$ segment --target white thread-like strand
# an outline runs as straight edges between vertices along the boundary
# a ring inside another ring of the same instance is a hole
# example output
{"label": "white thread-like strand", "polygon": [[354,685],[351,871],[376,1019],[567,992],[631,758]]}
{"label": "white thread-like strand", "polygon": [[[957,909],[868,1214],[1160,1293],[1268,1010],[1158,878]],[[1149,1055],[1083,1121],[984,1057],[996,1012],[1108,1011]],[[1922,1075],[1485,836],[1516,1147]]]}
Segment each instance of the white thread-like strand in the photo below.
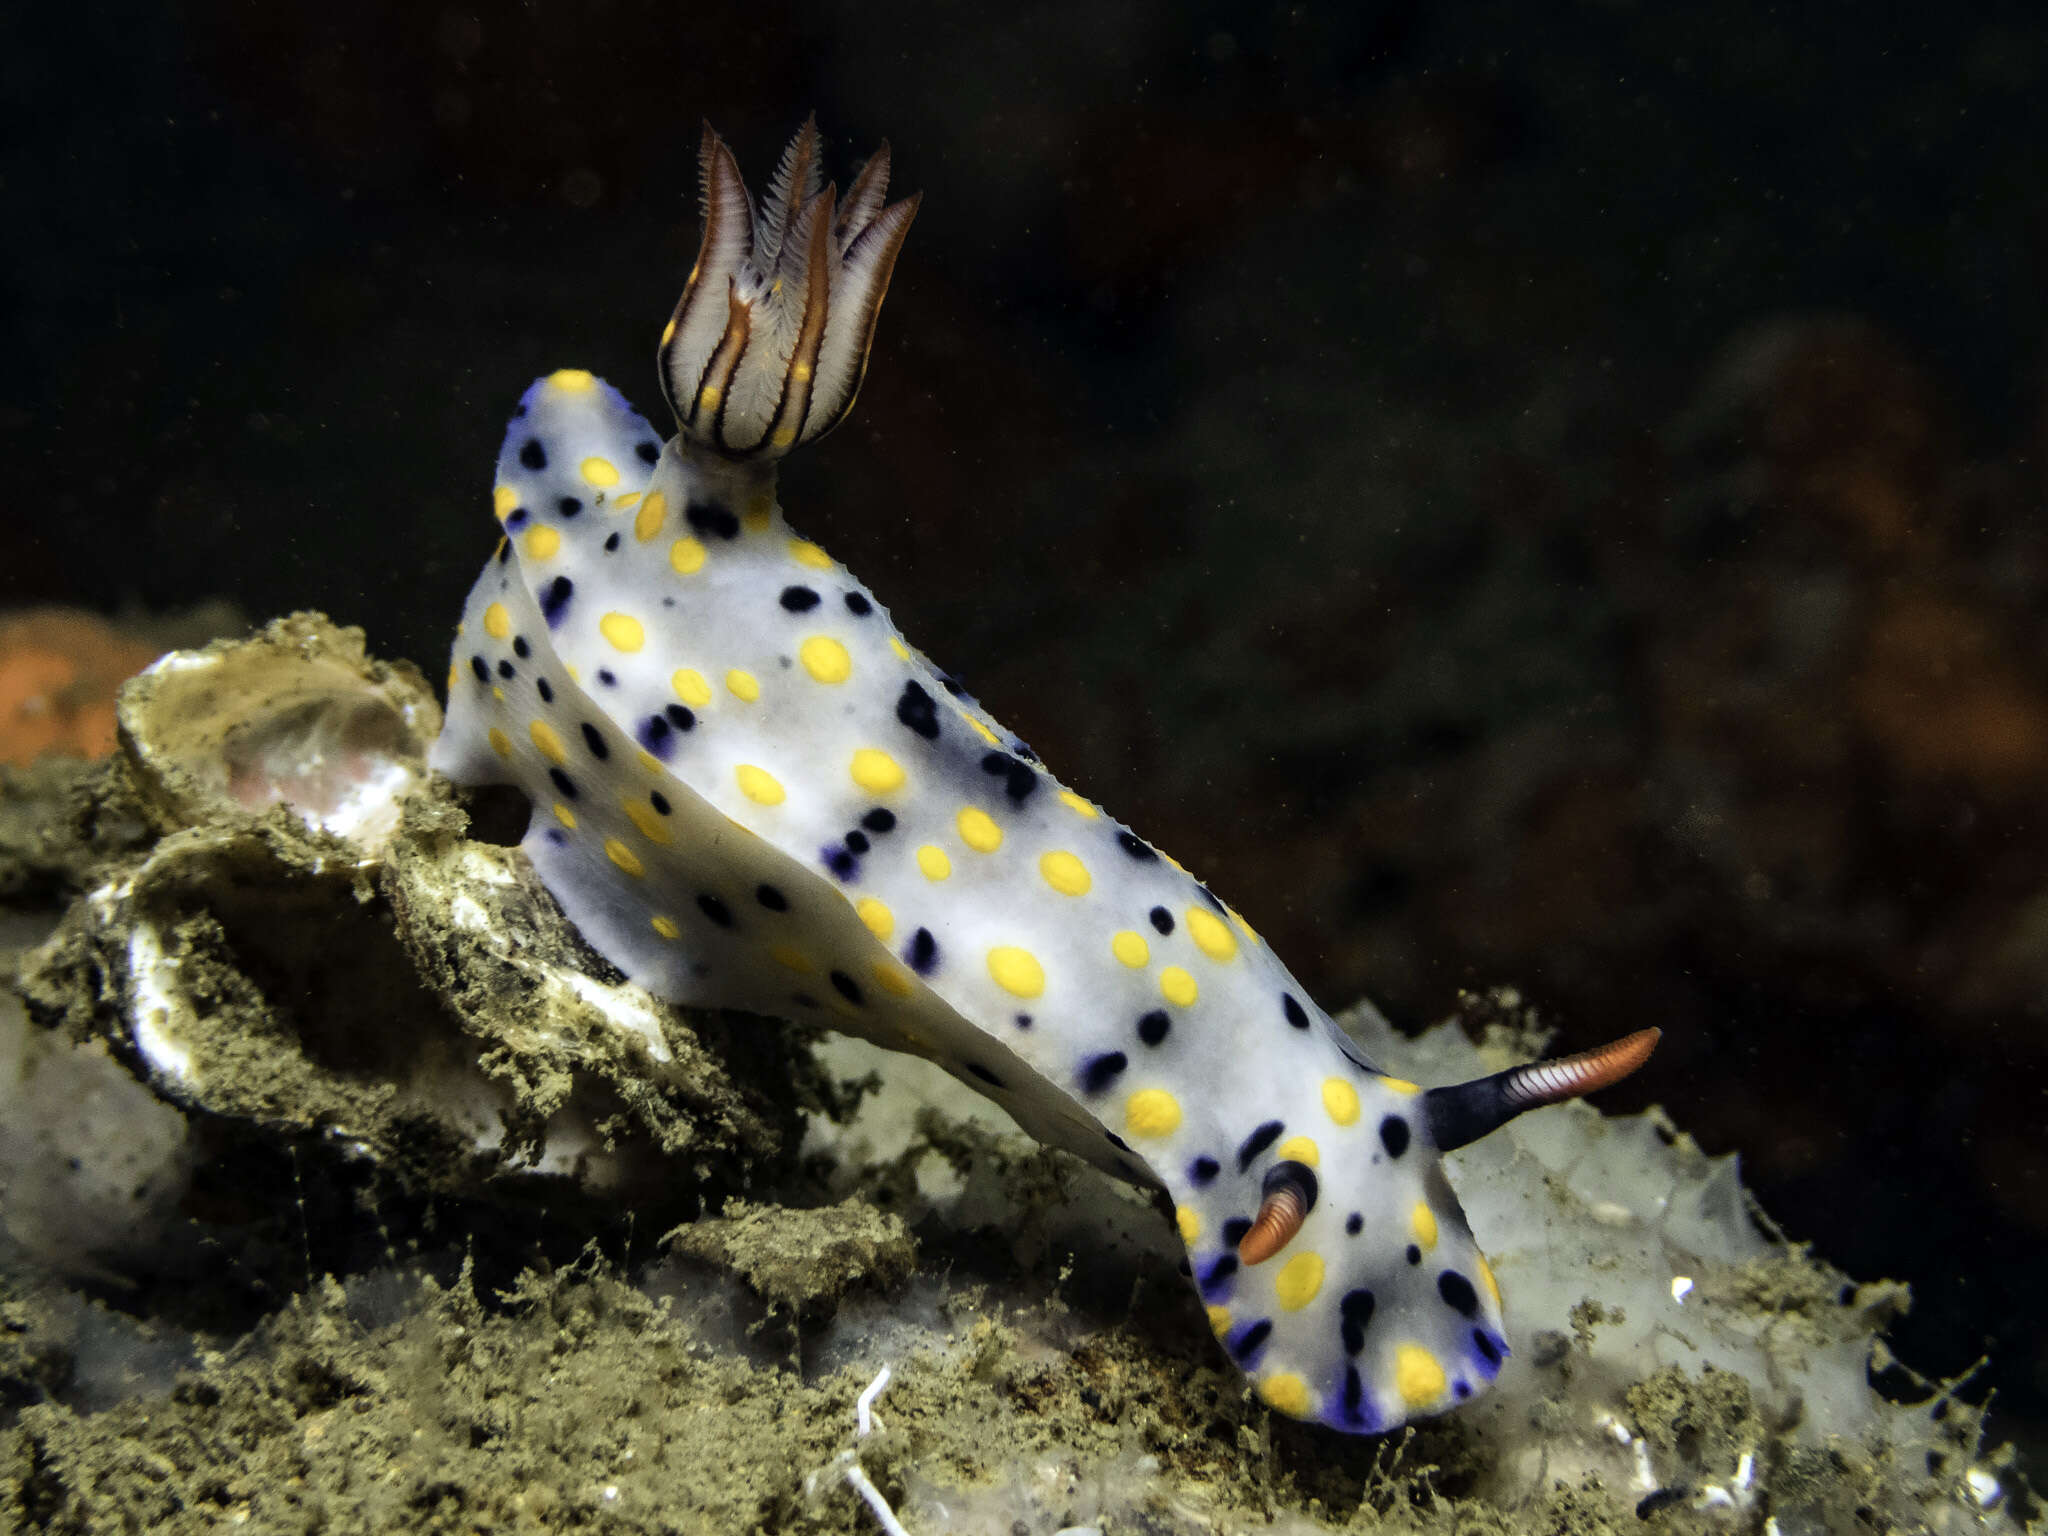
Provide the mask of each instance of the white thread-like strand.
{"label": "white thread-like strand", "polygon": [[846,1480],[864,1500],[887,1536],[910,1536],[908,1532],[898,1519],[889,1504],[858,1464],[847,1465],[844,1475]]}
{"label": "white thread-like strand", "polygon": [[885,1364],[877,1375],[856,1401],[857,1435],[863,1437],[868,1435],[879,1421],[873,1412],[873,1404],[888,1385],[892,1376],[891,1368]]}

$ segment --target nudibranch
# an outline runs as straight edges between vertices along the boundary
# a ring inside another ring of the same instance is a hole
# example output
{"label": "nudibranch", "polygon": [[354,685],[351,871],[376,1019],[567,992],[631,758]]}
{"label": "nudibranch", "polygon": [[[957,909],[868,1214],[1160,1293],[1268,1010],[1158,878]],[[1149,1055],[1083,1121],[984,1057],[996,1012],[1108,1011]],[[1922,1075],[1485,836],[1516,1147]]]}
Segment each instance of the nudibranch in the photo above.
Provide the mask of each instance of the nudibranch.
{"label": "nudibranch", "polygon": [[535,382],[521,399],[497,462],[494,500],[504,536],[468,600],[455,647],[447,722],[432,764],[458,783],[516,785],[534,807],[522,848],[588,942],[633,979],[677,1002],[816,1021],[934,1061],[1005,1109],[1026,1131],[1167,1197],[1214,1333],[1273,1409],[1352,1432],[1379,1432],[1482,1392],[1507,1354],[1499,1292],[1439,1160],[1524,1109],[1601,1088],[1640,1065],[1656,1039],[1648,1030],[1600,1050],[1431,1091],[1376,1070],[1240,917],[1174,861],[1053,776],[1027,747],[909,644],[871,591],[785,521],[776,497],[776,459],[844,418],[865,372],[874,323],[918,200],[884,204],[890,157],[884,144],[839,201],[820,176],[818,135],[808,123],[785,152],[765,205],[755,209],[726,145],[705,129],[703,245],[659,346],[660,381],[679,430],[666,441],[605,382],[573,368]]}

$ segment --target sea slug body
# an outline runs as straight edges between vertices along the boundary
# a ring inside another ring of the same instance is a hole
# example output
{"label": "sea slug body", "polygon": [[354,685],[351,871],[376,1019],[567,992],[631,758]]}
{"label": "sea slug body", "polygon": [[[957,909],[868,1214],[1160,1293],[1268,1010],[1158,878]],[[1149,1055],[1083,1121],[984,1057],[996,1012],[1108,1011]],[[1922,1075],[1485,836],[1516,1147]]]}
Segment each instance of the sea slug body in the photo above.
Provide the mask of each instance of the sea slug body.
{"label": "sea slug body", "polygon": [[1066,785],[907,642],[871,591],[783,520],[774,460],[843,418],[862,378],[873,327],[916,200],[885,205],[886,145],[838,203],[819,175],[816,130],[805,125],[757,215],[725,146],[706,129],[704,245],[660,350],[663,388],[681,430],[666,441],[605,382],[573,368],[537,381],[522,397],[499,457],[493,496],[504,537],[469,598],[454,649],[448,718],[433,764],[458,782],[515,784],[534,804],[524,852],[593,947],[655,993],[683,1002],[812,1020],[929,1058],[998,1103],[1032,1134],[1168,1196],[1216,1337],[1274,1409],[1352,1432],[1375,1432],[1455,1406],[1494,1379],[1507,1352],[1499,1292],[1438,1160],[1520,1110],[1605,1085],[1647,1057],[1651,1032],[1600,1051],[1431,1092],[1374,1070],[1237,914],[1160,852]]}

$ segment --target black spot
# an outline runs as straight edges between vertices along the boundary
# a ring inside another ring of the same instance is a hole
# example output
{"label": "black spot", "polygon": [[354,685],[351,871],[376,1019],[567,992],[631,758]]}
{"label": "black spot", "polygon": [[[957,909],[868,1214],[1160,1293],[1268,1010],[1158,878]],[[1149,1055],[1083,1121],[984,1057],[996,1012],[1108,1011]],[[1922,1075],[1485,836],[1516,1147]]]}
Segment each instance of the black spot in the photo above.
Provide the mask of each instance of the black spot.
{"label": "black spot", "polygon": [[552,703],[554,698],[554,691],[549,681],[543,677],[536,680],[536,688],[543,702]]}
{"label": "black spot", "polygon": [[729,540],[737,538],[740,527],[738,517],[728,508],[717,501],[693,502],[686,507],[685,521],[697,534]]}
{"label": "black spot", "polygon": [[1376,1306],[1376,1297],[1370,1289],[1360,1288],[1346,1292],[1340,1303],[1341,1335],[1346,1352],[1354,1356],[1363,1349],[1365,1331],[1373,1316]]}
{"label": "black spot", "polygon": [[1020,1029],[1029,1029],[1033,1022],[1032,1014],[1019,1012],[1014,1015],[1013,1022]]}
{"label": "black spot", "polygon": [[559,846],[565,845],[567,841],[566,836],[560,828],[548,828],[547,833],[547,839],[552,845]]}
{"label": "black spot", "polygon": [[1170,935],[1174,930],[1174,920],[1170,912],[1163,906],[1155,906],[1149,913],[1150,921],[1155,930],[1162,935]]}
{"label": "black spot", "polygon": [[965,691],[958,682],[949,675],[939,674],[939,680],[947,693],[955,699],[962,699],[966,697]]}
{"label": "black spot", "polygon": [[517,507],[507,514],[504,520],[504,527],[509,530],[516,530],[525,524],[528,519],[529,515],[526,509],[522,507]]}
{"label": "black spot", "polygon": [[861,1005],[864,1000],[860,987],[852,978],[842,971],[834,970],[829,973],[829,980],[836,991],[848,1002],[855,1005]]}
{"label": "black spot", "polygon": [[914,680],[905,683],[897,704],[896,715],[901,723],[928,740],[936,740],[939,734],[935,703],[929,692]]}
{"label": "black spot", "polygon": [[532,471],[540,471],[546,468],[548,461],[546,450],[538,438],[529,438],[520,450],[519,459],[523,466]]}
{"label": "black spot", "polygon": [[578,498],[565,496],[558,499],[556,504],[559,515],[565,518],[572,518],[580,514],[583,508],[582,502]]}
{"label": "black spot", "polygon": [[1108,1141],[1120,1151],[1129,1152],[1131,1149],[1128,1143],[1115,1132],[1106,1131],[1105,1134]]}
{"label": "black spot", "polygon": [[1363,1223],[1362,1213],[1354,1211],[1346,1218],[1345,1229],[1347,1235],[1356,1236],[1362,1231]]}
{"label": "black spot", "polygon": [[1004,778],[1006,795],[1015,804],[1022,805],[1037,786],[1037,776],[1033,770],[1007,753],[1000,751],[990,751],[982,757],[981,766],[984,773]]}
{"label": "black spot", "polygon": [[892,831],[897,823],[894,813],[885,808],[878,808],[869,811],[863,815],[861,823],[863,827],[872,832],[882,834]]}
{"label": "black spot", "polygon": [[785,895],[775,886],[765,883],[758,886],[755,895],[758,904],[769,911],[784,912],[788,910],[789,904]]}
{"label": "black spot", "polygon": [[1421,1249],[1416,1244],[1409,1244],[1405,1251],[1406,1260],[1412,1266],[1420,1265],[1421,1260]]}
{"label": "black spot", "polygon": [[501,540],[496,552],[497,563],[503,565],[509,562],[512,552],[509,540]]}
{"label": "black spot", "polygon": [[1479,1304],[1476,1292],[1470,1281],[1457,1271],[1446,1269],[1438,1277],[1437,1288],[1440,1296],[1446,1304],[1468,1319],[1476,1316]]}
{"label": "black spot", "polygon": [[1243,1330],[1232,1342],[1231,1349],[1234,1356],[1241,1362],[1247,1361],[1266,1341],[1272,1330],[1271,1320],[1262,1319]]}
{"label": "black spot", "polygon": [[1155,860],[1157,856],[1156,852],[1134,834],[1128,831],[1119,831],[1115,839],[1124,852],[1134,859],[1143,862]]}
{"label": "black spot", "polygon": [[1205,1296],[1214,1299],[1217,1294],[1227,1292],[1231,1280],[1239,1268],[1239,1262],[1234,1253],[1225,1253],[1215,1259],[1201,1277],[1200,1286]]}
{"label": "black spot", "polygon": [[1204,884],[1198,881],[1197,889],[1202,896],[1217,913],[1227,915],[1227,909],[1218,897]]}
{"label": "black spot", "polygon": [[667,719],[661,715],[653,715],[644,721],[638,733],[639,742],[650,754],[665,761],[673,751],[672,731]]}
{"label": "black spot", "polygon": [[1039,762],[1038,755],[1021,740],[1013,740],[1012,749],[1019,757],[1029,762],[1035,763]]}
{"label": "black spot", "polygon": [[1260,1125],[1240,1146],[1237,1153],[1237,1162],[1240,1173],[1245,1172],[1253,1160],[1273,1144],[1284,1130],[1284,1122],[1273,1120]]}
{"label": "black spot", "polygon": [[1282,994],[1282,1003],[1283,1013],[1289,1025],[1297,1029],[1306,1030],[1310,1027],[1310,1019],[1300,1002],[1291,994]]}
{"label": "black spot", "polygon": [[869,841],[865,834],[857,830],[847,832],[844,841],[848,849],[857,854],[863,854],[869,851],[870,845]]}
{"label": "black spot", "polygon": [[550,629],[558,626],[574,593],[574,583],[566,576],[557,576],[542,589],[540,600],[542,614]]}
{"label": "black spot", "polygon": [[513,678],[516,674],[516,670],[510,661],[500,660],[497,665],[497,672],[500,678],[508,680]]}
{"label": "black spot", "polygon": [[820,601],[819,596],[812,588],[800,585],[792,585],[783,589],[779,597],[780,607],[792,613],[803,613],[814,609]]}
{"label": "black spot", "polygon": [[1156,1010],[1147,1013],[1140,1018],[1137,1024],[1137,1032],[1141,1041],[1147,1046],[1156,1047],[1166,1039],[1171,1030],[1171,1020],[1166,1012]]}
{"label": "black spot", "polygon": [[596,726],[588,722],[583,722],[580,727],[582,737],[591,755],[600,761],[608,759],[609,749],[607,742]]}
{"label": "black spot", "polygon": [[669,723],[678,731],[690,731],[696,723],[694,714],[688,707],[678,704],[670,704],[664,708],[664,714]]}
{"label": "black spot", "polygon": [[1498,1370],[1503,1360],[1502,1351],[1492,1335],[1483,1328],[1476,1327],[1471,1331],[1475,1348],[1490,1372]]}
{"label": "black spot", "polygon": [[657,464],[661,451],[659,443],[649,440],[636,445],[636,454],[644,462],[650,465]]}
{"label": "black spot", "polygon": [[660,791],[652,791],[649,796],[650,804],[657,813],[664,816],[671,814],[672,808],[667,798]]}
{"label": "black spot", "polygon": [[574,783],[560,767],[550,767],[549,772],[550,780],[565,799],[577,799],[578,791]]}
{"label": "black spot", "polygon": [[473,655],[471,659],[471,665],[473,673],[479,682],[488,683],[490,675],[490,671],[483,657],[479,655]]}
{"label": "black spot", "polygon": [[734,926],[734,918],[728,906],[717,896],[708,892],[697,895],[697,906],[707,919],[717,926],[730,929]]}
{"label": "black spot", "polygon": [[1344,1415],[1348,1421],[1355,1424],[1363,1422],[1363,1386],[1360,1374],[1355,1365],[1347,1365],[1342,1397],[1342,1407]]}
{"label": "black spot", "polygon": [[531,648],[524,636],[515,636],[513,643],[514,654],[521,659],[526,659],[530,656]]}
{"label": "black spot", "polygon": [[615,531],[608,536],[603,547],[607,553],[616,552],[620,545],[621,539],[621,534]]}
{"label": "black spot", "polygon": [[1216,1160],[1205,1155],[1195,1158],[1188,1169],[1191,1182],[1198,1186],[1204,1186],[1213,1181],[1220,1171],[1220,1166]]}
{"label": "black spot", "polygon": [[1091,1095],[1099,1094],[1109,1089],[1128,1066],[1128,1057],[1122,1051],[1113,1051],[1088,1058],[1083,1062],[1079,1075],[1079,1081],[1084,1092]]}
{"label": "black spot", "polygon": [[834,844],[821,849],[820,857],[826,868],[842,881],[852,881],[859,871],[859,860],[843,846]]}
{"label": "black spot", "polygon": [[998,1089],[1004,1089],[1006,1086],[998,1076],[987,1068],[977,1063],[969,1062],[966,1069],[977,1078]]}
{"label": "black spot", "polygon": [[1240,1246],[1253,1225],[1251,1219],[1240,1216],[1226,1219],[1220,1229],[1221,1238],[1225,1246],[1234,1250]]}
{"label": "black spot", "polygon": [[1411,1138],[1410,1128],[1406,1120],[1397,1115],[1388,1115],[1380,1122],[1379,1137],[1389,1156],[1396,1159],[1400,1158],[1408,1148]]}
{"label": "black spot", "polygon": [[1467,1381],[1460,1379],[1453,1384],[1454,1396],[1460,1400],[1468,1399],[1471,1394],[1471,1387]]}
{"label": "black spot", "polygon": [[844,593],[843,602],[848,611],[857,617],[866,617],[872,613],[872,604],[866,596],[856,590]]}
{"label": "black spot", "polygon": [[1692,1491],[1689,1486],[1682,1484],[1654,1490],[1638,1501],[1634,1512],[1639,1520],[1648,1520],[1650,1516],[1691,1496]]}
{"label": "black spot", "polygon": [[912,936],[906,948],[905,959],[914,971],[921,975],[929,975],[936,968],[938,961],[938,947],[935,939],[928,928],[920,927]]}
{"label": "black spot", "polygon": [[1185,1257],[1179,1261],[1177,1267],[1178,1271],[1185,1277],[1192,1277],[1192,1264]]}
{"label": "black spot", "polygon": [[616,675],[608,668],[600,668],[598,674],[599,682],[606,686],[616,686],[617,680]]}

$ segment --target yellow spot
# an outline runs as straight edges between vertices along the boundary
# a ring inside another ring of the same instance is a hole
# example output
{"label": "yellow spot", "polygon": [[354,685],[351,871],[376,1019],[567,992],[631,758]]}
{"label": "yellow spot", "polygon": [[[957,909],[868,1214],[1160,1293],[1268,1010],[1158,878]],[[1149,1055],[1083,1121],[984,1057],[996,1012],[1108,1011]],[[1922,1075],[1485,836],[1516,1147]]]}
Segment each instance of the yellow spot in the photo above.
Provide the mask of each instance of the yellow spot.
{"label": "yellow spot", "polygon": [[535,560],[545,560],[554,556],[559,550],[561,539],[557,530],[547,525],[537,525],[528,530],[522,541],[523,552],[526,557]]}
{"label": "yellow spot", "polygon": [[[665,324],[660,340],[660,345],[665,348],[673,339],[676,329],[676,322],[673,317]],[[687,282],[694,282],[697,274],[696,268],[694,267]]]}
{"label": "yellow spot", "polygon": [[[457,686],[460,674],[459,667],[451,661],[447,682],[447,687],[450,692]],[[458,628],[458,638],[461,632]]]}
{"label": "yellow spot", "polygon": [[516,492],[509,486],[497,486],[493,493],[494,515],[501,521],[517,506],[518,500]]}
{"label": "yellow spot", "polygon": [[888,961],[875,961],[872,966],[872,973],[878,985],[886,992],[899,998],[910,996],[915,989],[910,977],[898,967]]}
{"label": "yellow spot", "polygon": [[732,669],[726,674],[725,681],[726,686],[733,695],[744,702],[753,702],[758,699],[760,692],[759,681],[751,674],[741,669]]}
{"label": "yellow spot", "polygon": [[666,771],[663,764],[649,753],[643,750],[636,754],[636,761],[641,768],[649,773],[658,775]]}
{"label": "yellow spot", "polygon": [[662,938],[673,941],[680,937],[680,929],[673,919],[662,915],[656,915],[651,920],[651,927]]}
{"label": "yellow spot", "polygon": [[623,799],[621,803],[622,808],[640,833],[650,841],[659,845],[665,845],[673,841],[673,830],[666,820],[646,802],[633,799]]}
{"label": "yellow spot", "polygon": [[1487,1259],[1482,1255],[1475,1255],[1476,1265],[1494,1306],[1498,1310],[1502,1304],[1501,1292],[1495,1275]]}
{"label": "yellow spot", "polygon": [[693,669],[683,668],[672,674],[671,685],[680,700],[693,708],[703,708],[709,704],[711,697],[711,689],[702,674]]}
{"label": "yellow spot", "polygon": [[796,432],[793,427],[777,428],[772,435],[773,445],[779,447],[787,447],[795,441]]}
{"label": "yellow spot", "polygon": [[781,783],[764,769],[751,764],[741,764],[734,770],[738,787],[747,798],[761,805],[774,805],[784,802],[786,793]]}
{"label": "yellow spot", "polygon": [[618,511],[631,510],[641,499],[641,492],[624,493],[613,499],[613,510]]}
{"label": "yellow spot", "polygon": [[950,875],[951,869],[950,859],[944,850],[934,845],[927,844],[920,847],[916,855],[918,866],[927,879],[936,882],[945,880]]}
{"label": "yellow spot", "polygon": [[959,835],[970,848],[986,853],[995,851],[1003,841],[1003,830],[983,811],[976,807],[971,806],[961,809],[956,819]]}
{"label": "yellow spot", "polygon": [[594,377],[589,371],[580,369],[559,369],[549,376],[548,382],[552,387],[572,393],[580,393],[591,389],[595,382]]}
{"label": "yellow spot", "polygon": [[1262,1379],[1257,1386],[1258,1395],[1270,1406],[1280,1412],[1296,1418],[1306,1417],[1310,1409],[1308,1388],[1300,1376],[1289,1372],[1277,1372]]}
{"label": "yellow spot", "polygon": [[813,370],[809,363],[797,362],[792,369],[792,377],[799,382],[808,382],[812,378]]}
{"label": "yellow spot", "polygon": [[[666,499],[664,493],[657,491],[648,494],[641,503],[635,517],[634,528],[636,540],[646,542],[655,538],[663,528],[666,516]],[[620,497],[621,503],[628,501],[627,497]]]}
{"label": "yellow spot", "polygon": [[617,484],[620,478],[617,468],[608,460],[598,456],[584,458],[580,466],[581,474],[587,483],[598,488],[608,488]]}
{"label": "yellow spot", "polygon": [[893,635],[888,638],[890,646],[895,655],[901,660],[907,662],[911,660],[911,653],[899,638]]}
{"label": "yellow spot", "polygon": [[905,772],[891,755],[879,749],[863,748],[856,750],[851,759],[850,774],[857,786],[870,793],[884,794],[899,788],[905,781]]}
{"label": "yellow spot", "polygon": [[752,492],[741,518],[750,531],[764,531],[771,523],[774,507],[773,487]]}
{"label": "yellow spot", "polygon": [[1359,1116],[1360,1106],[1359,1096],[1351,1084],[1341,1078],[1331,1077],[1324,1080],[1321,1091],[1324,1108],[1332,1120],[1340,1126],[1347,1126],[1356,1122]]}
{"label": "yellow spot", "polygon": [[511,627],[508,612],[502,603],[493,602],[485,611],[483,621],[485,630],[493,639],[504,640],[509,636]]}
{"label": "yellow spot", "polygon": [[790,556],[799,564],[812,569],[825,570],[831,568],[833,562],[829,554],[818,545],[810,541],[798,538],[791,538],[787,546]]}
{"label": "yellow spot", "polygon": [[1198,994],[1197,984],[1191,974],[1178,966],[1168,966],[1160,974],[1160,986],[1162,994],[1168,1001],[1180,1006],[1188,1006],[1194,1003]]}
{"label": "yellow spot", "polygon": [[1276,1147],[1276,1157],[1281,1160],[1298,1162],[1312,1168],[1319,1166],[1319,1148],[1312,1138],[1304,1135],[1289,1138]]}
{"label": "yellow spot", "polygon": [[1445,1392],[1446,1376],[1442,1366],[1430,1351],[1417,1344],[1407,1343],[1399,1346],[1396,1352],[1395,1375],[1396,1391],[1406,1405],[1412,1408],[1421,1408],[1437,1402]]}
{"label": "yellow spot", "polygon": [[962,718],[982,737],[986,744],[997,747],[1002,745],[1000,739],[989,727],[976,717],[963,711]]}
{"label": "yellow spot", "polygon": [[1198,1241],[1202,1230],[1202,1222],[1199,1214],[1192,1206],[1182,1205],[1177,1207],[1175,1215],[1176,1225],[1184,1244],[1191,1247]]}
{"label": "yellow spot", "polygon": [[1026,950],[1013,946],[996,946],[987,953],[987,966],[992,979],[1006,991],[1020,998],[1033,998],[1041,995],[1044,987],[1044,971],[1038,960]]}
{"label": "yellow spot", "polygon": [[573,810],[564,803],[558,801],[553,804],[552,809],[556,818],[565,829],[574,830],[577,825],[577,819]]}
{"label": "yellow spot", "polygon": [[1131,1135],[1144,1138],[1169,1136],[1181,1123],[1182,1113],[1178,1102],[1172,1094],[1163,1089],[1150,1088],[1131,1093],[1125,1104],[1127,1128]]}
{"label": "yellow spot", "polygon": [[675,541],[670,552],[670,565],[678,575],[690,575],[701,569],[706,562],[707,552],[705,545],[694,536],[685,536]]}
{"label": "yellow spot", "polygon": [[1201,950],[1210,958],[1220,963],[1232,959],[1237,951],[1237,943],[1227,925],[1206,908],[1189,907],[1184,915],[1190,935]]}
{"label": "yellow spot", "polygon": [[1425,1201],[1417,1201],[1410,1212],[1411,1230],[1417,1242],[1425,1252],[1433,1250],[1438,1241],[1439,1233],[1438,1222],[1434,1212]]}
{"label": "yellow spot", "polygon": [[885,903],[873,896],[866,896],[856,903],[856,911],[864,925],[879,939],[886,941],[893,933],[894,919],[891,910]]}
{"label": "yellow spot", "polygon": [[1401,1096],[1413,1096],[1421,1092],[1419,1085],[1413,1082],[1390,1077],[1381,1077],[1380,1086]]}
{"label": "yellow spot", "polygon": [[1044,879],[1055,891],[1068,896],[1081,896],[1091,888],[1092,880],[1085,866],[1077,856],[1064,850],[1052,850],[1043,855],[1040,861],[1040,870]]}
{"label": "yellow spot", "polygon": [[580,669],[575,663],[564,662],[564,669],[573,682],[580,684]]}
{"label": "yellow spot", "polygon": [[613,647],[623,653],[635,653],[643,648],[645,641],[645,632],[640,620],[619,612],[607,612],[600,621],[599,628],[602,635]]}
{"label": "yellow spot", "polygon": [[1226,1305],[1211,1305],[1206,1308],[1208,1320],[1214,1334],[1220,1337],[1230,1328],[1232,1321],[1232,1313]]}
{"label": "yellow spot", "polygon": [[546,721],[536,718],[529,725],[529,735],[535,747],[547,761],[558,767],[566,763],[566,753],[561,739]]}
{"label": "yellow spot", "polygon": [[494,752],[502,758],[509,759],[512,751],[512,743],[502,730],[494,726],[488,732],[488,740]]}
{"label": "yellow spot", "polygon": [[1085,819],[1095,819],[1100,815],[1099,810],[1091,802],[1071,791],[1061,791],[1058,796],[1059,801]]}
{"label": "yellow spot", "polygon": [[643,876],[644,868],[637,856],[622,842],[616,839],[608,839],[605,844],[605,852],[614,864],[629,876],[637,878]]}
{"label": "yellow spot", "polygon": [[789,970],[798,974],[810,974],[814,969],[812,962],[803,951],[790,944],[778,944],[770,950],[771,958],[778,964]]}
{"label": "yellow spot", "polygon": [[503,688],[494,685],[492,689],[493,698],[495,702],[501,705],[505,703],[505,694]]}
{"label": "yellow spot", "polygon": [[1263,942],[1257,933],[1240,914],[1226,905],[1225,909],[1231,920],[1250,943],[1257,945]]}
{"label": "yellow spot", "polygon": [[496,560],[502,558],[509,542],[507,538],[502,537],[494,548],[492,558]]}
{"label": "yellow spot", "polygon": [[700,409],[715,409],[722,397],[722,391],[720,387],[715,385],[710,385],[702,389],[698,398]]}
{"label": "yellow spot", "polygon": [[1146,940],[1139,934],[1133,931],[1126,930],[1115,933],[1110,947],[1115,958],[1128,967],[1137,968],[1144,966],[1149,958],[1149,947]]}
{"label": "yellow spot", "polygon": [[1296,1254],[1284,1265],[1275,1278],[1276,1299],[1283,1310],[1298,1311],[1314,1299],[1323,1285],[1325,1269],[1323,1259],[1313,1251]]}
{"label": "yellow spot", "polygon": [[822,684],[835,685],[844,682],[850,675],[852,668],[851,658],[845,646],[836,639],[825,636],[812,636],[804,641],[799,650],[799,658],[805,669],[814,680]]}

